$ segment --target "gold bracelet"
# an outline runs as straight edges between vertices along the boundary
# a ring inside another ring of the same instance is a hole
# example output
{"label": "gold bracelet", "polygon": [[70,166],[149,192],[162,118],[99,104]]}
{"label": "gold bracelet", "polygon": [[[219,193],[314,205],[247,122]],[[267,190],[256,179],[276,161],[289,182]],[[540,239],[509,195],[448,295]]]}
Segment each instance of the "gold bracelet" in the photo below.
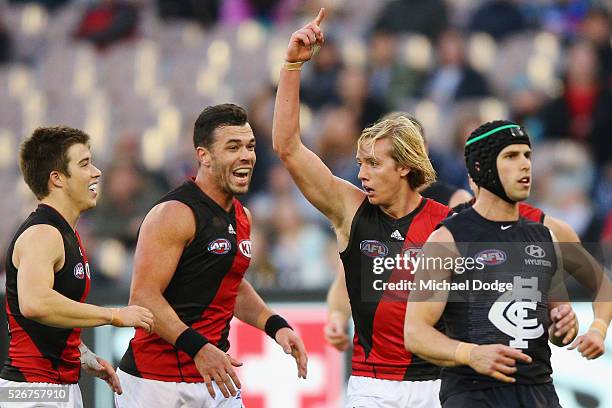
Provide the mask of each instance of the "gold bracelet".
{"label": "gold bracelet", "polygon": [[462,365],[469,365],[472,351],[476,346],[476,344],[460,342],[457,347],[455,351],[455,362]]}
{"label": "gold bracelet", "polygon": [[608,326],[603,319],[597,318],[592,322],[592,323],[589,329],[587,330],[598,332],[605,340],[607,334]]}
{"label": "gold bracelet", "polygon": [[114,316],[114,309],[112,308],[108,309],[110,310],[111,316],[110,321],[110,325],[114,326],[115,317]]}
{"label": "gold bracelet", "polygon": [[303,61],[295,62],[288,62],[286,61],[283,66],[287,71],[301,71],[302,66],[304,63]]}

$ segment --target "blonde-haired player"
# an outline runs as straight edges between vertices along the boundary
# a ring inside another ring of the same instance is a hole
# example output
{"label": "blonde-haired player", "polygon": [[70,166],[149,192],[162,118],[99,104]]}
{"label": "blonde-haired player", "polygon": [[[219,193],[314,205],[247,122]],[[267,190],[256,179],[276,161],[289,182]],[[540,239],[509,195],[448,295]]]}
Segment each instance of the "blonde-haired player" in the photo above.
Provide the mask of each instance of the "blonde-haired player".
{"label": "blonde-haired player", "polygon": [[352,374],[348,385],[347,407],[439,407],[438,368],[404,350],[403,323],[407,291],[390,289],[392,283],[402,281],[410,269],[390,268],[379,273],[375,267],[382,258],[392,258],[419,247],[442,219],[448,215],[450,208],[423,197],[417,191],[435,180],[435,173],[429,161],[419,129],[413,122],[404,117],[385,119],[364,130],[359,140],[356,159],[360,167],[359,176],[363,190],[335,176],[317,155],[305,147],[300,139],[299,106],[300,68],[325,41],[320,25],[324,18],[324,9],[316,18],[291,36],[277,91],[273,131],[274,149],[307,199],[329,219],[334,226],[343,266],[355,326],[354,351],[352,362]]}

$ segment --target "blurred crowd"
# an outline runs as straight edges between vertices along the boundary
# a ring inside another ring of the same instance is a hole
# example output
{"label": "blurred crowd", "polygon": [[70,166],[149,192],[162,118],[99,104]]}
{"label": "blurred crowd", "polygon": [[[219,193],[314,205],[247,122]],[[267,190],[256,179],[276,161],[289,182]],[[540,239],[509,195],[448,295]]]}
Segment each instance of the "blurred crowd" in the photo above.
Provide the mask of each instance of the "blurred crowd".
{"label": "blurred crowd", "polygon": [[390,111],[408,111],[424,122],[431,158],[440,180],[467,189],[467,174],[463,161],[463,145],[471,130],[484,121],[506,117],[525,126],[534,143],[534,183],[530,201],[549,214],[567,221],[584,241],[612,245],[612,5],[604,0],[38,0],[0,0],[0,187],[4,193],[0,199],[0,259],[4,268],[5,247],[18,223],[33,207],[34,199],[20,179],[17,156],[19,142],[38,125],[59,123],[82,128],[92,136],[94,160],[103,172],[100,204],[78,223],[98,273],[96,285],[129,288],[132,253],[143,216],[163,193],[193,174],[196,165],[191,142],[192,123],[205,105],[232,101],[246,107],[257,139],[257,162],[250,193],[242,199],[253,213],[253,258],[248,277],[258,288],[325,289],[336,274],[337,250],[331,227],[302,197],[272,151],[271,128],[276,81],[289,35],[322,7],[327,7],[326,42],[319,55],[303,69],[301,122],[304,143],[316,152],[336,175],[359,185],[354,157],[356,141],[363,129]]}

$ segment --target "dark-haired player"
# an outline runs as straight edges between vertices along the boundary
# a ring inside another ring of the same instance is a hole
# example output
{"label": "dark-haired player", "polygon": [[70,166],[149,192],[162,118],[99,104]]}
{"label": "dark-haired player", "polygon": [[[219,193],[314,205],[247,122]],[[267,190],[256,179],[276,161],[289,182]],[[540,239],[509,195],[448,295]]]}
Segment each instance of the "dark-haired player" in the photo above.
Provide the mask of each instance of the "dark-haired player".
{"label": "dark-haired player", "polygon": [[352,374],[348,385],[346,407],[412,407],[434,408],[439,405],[439,369],[404,349],[403,328],[407,291],[383,288],[403,279],[408,269],[401,271],[390,268],[380,273],[374,273],[374,263],[418,248],[437,225],[451,211],[448,207],[420,195],[418,191],[435,180],[435,173],[427,156],[421,135],[417,126],[406,117],[384,119],[363,131],[358,141],[356,160],[360,167],[359,176],[363,190],[334,176],[320,158],[302,144],[300,139],[299,116],[300,67],[312,56],[314,48],[323,44],[323,34],[319,26],[325,14],[322,9],[317,18],[291,36],[286,55],[286,62],[281,71],[275,106],[273,133],[274,148],[305,197],[332,222],[337,237],[355,328]]}
{"label": "dark-haired player", "polygon": [[[0,387],[55,387],[69,384],[69,402],[53,404],[45,402],[43,406],[83,407],[78,382],[81,368],[108,382],[113,391],[121,393],[119,381],[111,365],[88,349],[80,340],[81,328],[111,324],[115,326],[135,326],[147,331],[153,329],[153,315],[146,309],[137,305],[114,310],[84,303],[90,288],[90,267],[86,253],[76,229],[79,214],[96,206],[98,181],[102,173],[93,165],[89,145],[89,136],[80,130],[68,127],[40,127],[21,145],[20,165],[24,180],[39,201],[39,205],[20,226],[9,246],[6,259],[6,304],[10,341],[7,360],[0,374]],[[19,407],[38,406],[42,401],[19,404]]]}
{"label": "dark-haired player", "polygon": [[[423,250],[427,259],[444,258],[482,260],[482,268],[472,268],[459,274],[448,267],[432,266],[417,272],[415,283],[421,290],[411,292],[406,315],[405,330],[406,347],[422,357],[443,367],[440,398],[443,407],[560,407],[558,398],[552,385],[549,340],[558,345],[566,345],[569,339],[561,339],[550,326],[561,303],[552,293],[557,268],[572,268],[582,277],[580,268],[590,269],[593,286],[599,301],[593,304],[595,318],[590,330],[575,341],[587,358],[596,358],[604,352],[603,342],[612,314],[609,299],[609,283],[585,251],[574,246],[571,260],[556,246],[554,236],[546,226],[520,217],[518,202],[528,198],[531,184],[530,139],[520,126],[505,120],[485,123],[473,132],[466,142],[465,157],[470,177],[481,188],[473,206],[447,219],[429,238]],[[481,290],[475,288],[476,280],[514,286],[501,290]],[[461,285],[454,288],[431,289],[420,285],[431,281]],[[443,317],[445,334],[435,329],[434,324]]]}
{"label": "dark-haired player", "polygon": [[255,161],[255,139],[244,109],[230,103],[204,108],[195,123],[193,142],[199,164],[196,177],[163,196],[147,215],[140,229],[135,256],[135,264],[129,302],[149,307],[157,322],[155,333],[150,334],[138,329],[120,363],[119,375],[125,392],[116,398],[117,407],[172,407],[187,406],[213,408],[241,408],[240,383],[233,367],[242,365],[228,355],[230,321],[234,315],[246,323],[263,330],[296,359],[299,377],[306,377],[307,356],[302,341],[285,320],[271,311],[243,277],[250,263],[251,251],[250,231],[251,215],[235,197],[248,191]]}

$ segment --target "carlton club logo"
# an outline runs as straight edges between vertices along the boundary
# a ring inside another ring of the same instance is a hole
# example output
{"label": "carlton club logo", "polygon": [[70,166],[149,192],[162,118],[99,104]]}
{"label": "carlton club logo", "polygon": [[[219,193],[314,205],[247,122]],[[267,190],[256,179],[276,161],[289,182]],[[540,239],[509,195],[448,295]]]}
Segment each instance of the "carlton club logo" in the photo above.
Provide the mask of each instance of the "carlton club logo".
{"label": "carlton club logo", "polygon": [[209,243],[208,247],[208,251],[215,254],[219,255],[223,255],[228,253],[231,249],[231,244],[229,240],[223,238],[219,238]]}
{"label": "carlton club logo", "polygon": [[78,279],[84,279],[85,275],[85,269],[82,263],[79,262],[74,268],[74,276]]}
{"label": "carlton club logo", "polygon": [[385,257],[388,253],[388,247],[379,241],[375,240],[365,240],[360,243],[360,249],[362,253],[369,257]]}
{"label": "carlton club logo", "polygon": [[251,243],[250,239],[246,239],[239,242],[238,247],[241,253],[246,257],[250,259],[251,257]]}
{"label": "carlton club logo", "polygon": [[536,312],[538,302],[541,302],[542,295],[538,288],[538,282],[537,277],[529,278],[514,277],[513,289],[502,294],[495,302],[489,310],[488,317],[495,327],[510,337],[509,346],[514,348],[525,349],[529,347],[527,340],[538,339],[544,334],[544,329],[542,323],[536,318],[528,318],[529,311]]}
{"label": "carlton club logo", "polygon": [[493,266],[503,264],[507,260],[507,256],[505,252],[497,249],[488,249],[478,253],[475,257],[475,259],[480,259],[482,263],[486,265]]}

